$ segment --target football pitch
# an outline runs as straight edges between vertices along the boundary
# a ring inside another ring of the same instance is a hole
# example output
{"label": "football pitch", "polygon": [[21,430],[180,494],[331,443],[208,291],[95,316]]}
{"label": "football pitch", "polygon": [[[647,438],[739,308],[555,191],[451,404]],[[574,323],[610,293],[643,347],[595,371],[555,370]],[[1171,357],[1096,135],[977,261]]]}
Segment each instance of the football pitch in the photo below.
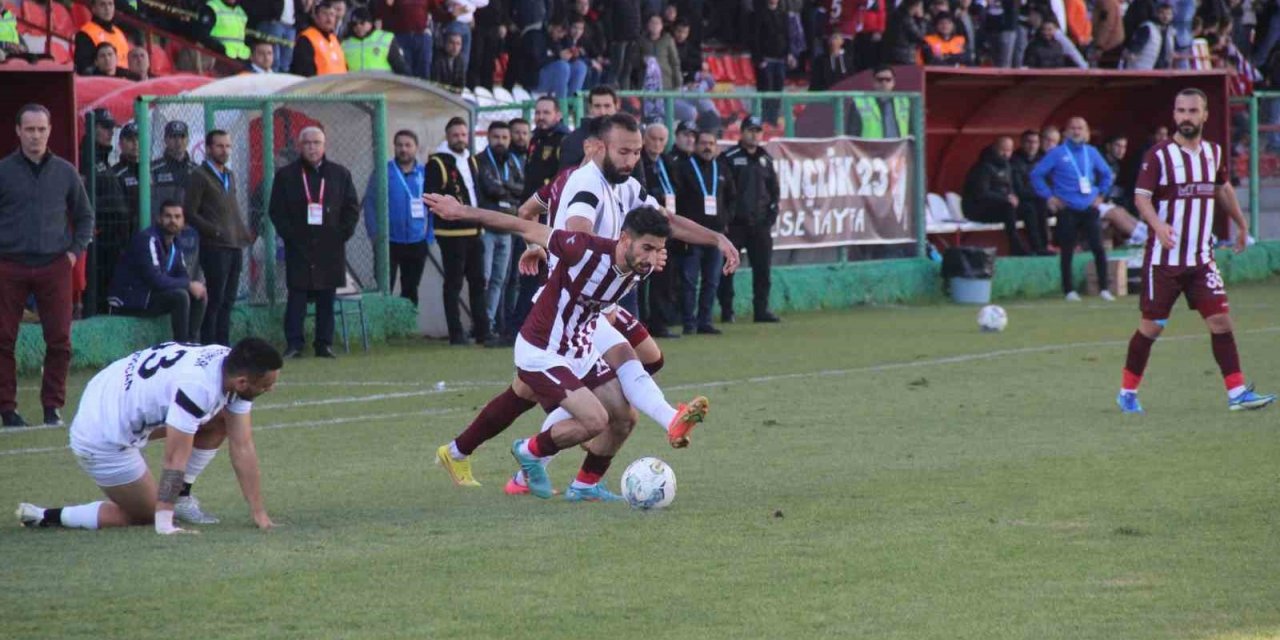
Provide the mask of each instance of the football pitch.
{"label": "football pitch", "polygon": [[[503,495],[511,440],[536,433],[542,414],[533,411],[473,457],[481,489],[454,488],[433,457],[510,378],[512,352],[408,341],[331,361],[288,361],[277,390],[258,400],[253,414],[268,509],[280,527],[269,534],[253,529],[224,449],[195,487],[206,509],[224,518],[195,536],[159,537],[150,528],[104,531],[24,530],[7,514],[22,500],[48,506],[97,500],[99,493],[65,448],[65,428],[0,432],[0,500],[9,524],[0,528],[0,638],[622,638],[1253,639],[1280,637],[1280,412],[1230,413],[1202,321],[1181,304],[1153,353],[1141,396],[1147,416],[1120,416],[1114,402],[1127,342],[1137,321],[1135,297],[1113,303],[1009,302],[1010,327],[1002,334],[978,333],[974,307],[894,307],[789,315],[782,325],[732,324],[724,334],[662,342],[668,366],[657,377],[673,402],[700,393],[711,398],[711,413],[687,450],[670,450],[660,429],[643,417],[606,479],[614,489],[627,461],[654,454],[673,465],[680,489],[672,507],[660,512]],[[1244,373],[1265,393],[1280,389],[1280,289],[1274,281],[1230,289]],[[551,478],[562,489],[582,460],[572,449],[552,463]],[[38,418],[37,377],[20,380],[20,408]],[[71,380],[67,422],[90,371]],[[154,471],[163,446],[147,449]]]}

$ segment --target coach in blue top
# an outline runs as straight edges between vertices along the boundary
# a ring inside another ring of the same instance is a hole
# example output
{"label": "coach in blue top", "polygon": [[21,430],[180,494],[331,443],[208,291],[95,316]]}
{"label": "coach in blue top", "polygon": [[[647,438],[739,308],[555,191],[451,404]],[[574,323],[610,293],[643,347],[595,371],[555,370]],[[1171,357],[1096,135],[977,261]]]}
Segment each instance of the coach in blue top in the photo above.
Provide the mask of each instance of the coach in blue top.
{"label": "coach in blue top", "polygon": [[[400,130],[393,137],[395,159],[388,162],[388,208],[390,280],[394,287],[398,270],[401,274],[401,296],[411,301],[416,307],[418,303],[418,291],[433,234],[432,224],[421,199],[425,177],[425,166],[417,160],[419,143],[417,135],[411,130]],[[363,202],[366,229],[371,240],[376,239],[378,230],[374,176],[371,174]]]}
{"label": "coach in blue top", "polygon": [[1071,118],[1065,130],[1067,141],[1047,153],[1031,172],[1031,181],[1038,195],[1047,200],[1048,207],[1057,217],[1057,236],[1060,249],[1060,264],[1062,288],[1067,301],[1080,301],[1072,280],[1072,258],[1078,239],[1079,228],[1083,227],[1094,258],[1099,281],[1100,297],[1108,301],[1114,301],[1106,280],[1106,254],[1102,245],[1099,207],[1114,182],[1115,177],[1102,155],[1090,144],[1088,123],[1082,117]]}

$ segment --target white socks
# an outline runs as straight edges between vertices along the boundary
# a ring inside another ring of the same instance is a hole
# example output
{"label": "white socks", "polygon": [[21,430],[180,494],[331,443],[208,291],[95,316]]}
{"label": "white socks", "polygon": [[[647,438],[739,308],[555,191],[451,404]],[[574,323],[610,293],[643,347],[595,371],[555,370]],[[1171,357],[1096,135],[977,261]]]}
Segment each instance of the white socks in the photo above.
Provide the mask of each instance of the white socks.
{"label": "white socks", "polygon": [[66,507],[62,508],[60,521],[63,527],[94,530],[99,528],[99,509],[103,502],[98,501],[92,503]]}
{"label": "white socks", "polygon": [[678,411],[666,401],[664,394],[638,360],[632,358],[618,368],[616,373],[626,398],[635,408],[658,423],[664,430],[668,429]]}
{"label": "white socks", "polygon": [[462,453],[459,449],[455,441],[451,441],[448,446],[449,456],[455,461],[464,461],[468,456]]}
{"label": "white socks", "polygon": [[217,449],[210,450],[194,448],[191,453],[186,468],[184,478],[184,482],[188,484],[193,484],[199,476],[217,454]]}

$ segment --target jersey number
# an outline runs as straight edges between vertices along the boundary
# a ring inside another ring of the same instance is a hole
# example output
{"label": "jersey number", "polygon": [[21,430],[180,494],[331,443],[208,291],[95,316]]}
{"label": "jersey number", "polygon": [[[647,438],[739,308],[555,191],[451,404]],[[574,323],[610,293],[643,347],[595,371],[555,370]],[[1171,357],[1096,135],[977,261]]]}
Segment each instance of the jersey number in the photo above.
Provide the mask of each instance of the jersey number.
{"label": "jersey number", "polygon": [[[145,380],[152,377],[161,369],[166,369],[171,367],[183,358],[188,350],[179,350],[168,356],[161,356],[161,352],[157,350],[149,354],[143,361],[138,370],[139,377]],[[159,360],[153,363],[157,359]]]}

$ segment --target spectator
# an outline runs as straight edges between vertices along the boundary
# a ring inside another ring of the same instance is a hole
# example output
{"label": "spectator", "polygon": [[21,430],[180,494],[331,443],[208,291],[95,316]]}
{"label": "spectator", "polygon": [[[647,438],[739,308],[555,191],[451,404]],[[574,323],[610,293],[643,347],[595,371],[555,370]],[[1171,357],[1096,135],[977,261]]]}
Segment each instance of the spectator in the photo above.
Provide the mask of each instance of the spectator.
{"label": "spectator", "polygon": [[1089,134],[1088,126],[1084,118],[1074,117],[1067,124],[1068,141],[1046,153],[1030,175],[1037,194],[1046,199],[1049,210],[1056,215],[1062,286],[1067,301],[1080,301],[1080,296],[1075,290],[1072,275],[1072,259],[1078,239],[1079,228],[1084,227],[1090,248],[1093,253],[1101,298],[1112,302],[1114,298],[1107,286],[1107,258],[1102,244],[1098,207],[1114,181],[1114,176],[1098,151],[1088,144]]}
{"label": "spectator", "polygon": [[854,70],[854,62],[850,52],[846,49],[843,35],[838,32],[833,32],[827,37],[825,53],[815,58],[812,63],[810,86],[810,91],[826,91],[845,78],[850,76]]}
{"label": "spectator", "polygon": [[1027,221],[1028,235],[1032,246],[1037,254],[1044,255],[1053,253],[1048,247],[1048,211],[1044,199],[1040,198],[1031,182],[1030,173],[1043,155],[1040,149],[1040,136],[1033,130],[1028,130],[1021,133],[1019,147],[1013,154],[1009,161],[1013,184],[1013,193],[1018,199],[1018,217]]}
{"label": "spectator", "polygon": [[250,51],[244,40],[249,19],[244,7],[239,6],[239,0],[207,0],[198,13],[196,30],[202,41],[213,49],[235,60],[248,60]]}
{"label": "spectator", "polygon": [[336,289],[346,285],[347,267],[344,245],[354,233],[360,214],[356,192],[349,170],[325,157],[326,135],[318,127],[308,127],[299,133],[300,159],[278,170],[273,181],[269,209],[270,218],[284,244],[288,293],[284,326],[287,343],[286,358],[301,358],[304,341],[304,320],[309,300],[316,302],[314,352],[317,357],[333,358],[334,306]]}
{"label": "spectator", "polygon": [[[724,154],[724,161],[732,177],[734,196],[729,212],[729,237],[735,246],[745,249],[752,268],[753,318],[756,323],[775,323],[781,320],[769,308],[773,243],[771,232],[778,215],[780,188],[772,157],[761,145],[762,123],[758,118],[750,117],[744,121],[738,145]],[[734,322],[734,274],[723,277],[719,286],[719,299],[722,322]]]}
{"label": "spectator", "polygon": [[[796,61],[790,53],[787,17],[778,0],[767,0],[766,5],[756,12],[756,20],[752,43],[752,59],[757,69],[757,89],[762,92],[782,92],[788,67],[795,67]],[[776,123],[779,117],[780,102],[777,98],[764,100],[763,104],[764,120],[770,123]]]}
{"label": "spectator", "polygon": [[[523,166],[510,152],[510,126],[503,121],[493,121],[488,128],[488,145],[478,164],[478,181],[477,195],[480,208],[516,215],[524,188]],[[487,346],[498,346],[502,305],[512,253],[512,234],[486,230],[483,235],[483,273],[486,286],[486,316],[491,321]]]}
{"label": "spectator", "polygon": [[[296,25],[297,8],[293,0],[258,0],[244,5],[252,28],[262,34],[283,42],[291,43],[297,38]],[[293,54],[293,44],[267,43],[272,50],[273,65],[269,67],[259,67],[269,71],[285,72],[290,68]],[[249,43],[252,58],[257,45]]]}
{"label": "spectator", "polygon": [[573,47],[568,31],[568,26],[561,23],[552,23],[547,27],[548,41],[548,49],[542,57],[542,64],[539,75],[539,92],[562,96],[573,96],[584,87],[589,65],[580,57],[580,52]]}
{"label": "spectator", "polygon": [[1104,144],[1104,159],[1115,178],[1111,188],[1098,208],[1102,224],[1113,229],[1132,244],[1141,244],[1145,242],[1147,234],[1146,224],[1133,213],[1137,211],[1133,203],[1133,184],[1123,184],[1120,177],[1123,173],[1122,164],[1126,158],[1128,141],[1125,136],[1113,136]]}
{"label": "spectator", "polygon": [[[682,85],[682,75],[679,56],[673,38],[662,31],[662,20],[660,15],[654,14],[647,19],[645,36],[637,43],[635,50],[639,57],[636,66],[642,70],[642,82],[637,88],[648,92],[669,91],[677,90]],[[661,117],[665,114],[664,101],[659,99],[644,100],[643,107],[644,115],[648,117]]]}
{"label": "spectator", "polygon": [[522,195],[522,200],[528,198],[541,187],[554,179],[561,167],[561,146],[569,131],[562,121],[561,111],[558,102],[553,98],[544,96],[537,99],[534,110],[535,127],[528,148],[528,157],[525,170],[525,191]]}
{"label": "spectator", "polygon": [[1055,126],[1051,125],[1047,125],[1040,131],[1039,144],[1039,149],[1040,155],[1037,162],[1061,143],[1062,136],[1061,131]]}
{"label": "spectator", "polygon": [[291,63],[290,73],[306,77],[347,72],[347,66],[343,49],[335,32],[338,22],[337,12],[333,0],[322,0],[313,12],[314,24],[301,32],[294,47],[294,56]]}
{"label": "spectator", "polygon": [[[698,129],[694,123],[687,121],[683,121],[677,124],[676,133],[676,141],[669,153],[670,158],[667,166],[677,169],[693,155],[695,148]],[[672,174],[675,175],[675,169]]]}
{"label": "spectator", "polygon": [[98,45],[93,70],[89,75],[93,76],[112,77],[135,81],[140,78],[129,70],[118,67],[117,49],[110,42],[104,42]]}
{"label": "spectator", "polygon": [[1057,39],[1058,27],[1052,20],[1044,20],[1039,26],[1036,37],[1028,44],[1024,56],[1023,65],[1028,68],[1039,69],[1045,69],[1062,68],[1071,66],[1062,45]]}
{"label": "spectator", "polygon": [[128,60],[129,42],[124,33],[113,21],[115,13],[115,6],[113,0],[93,0],[90,6],[92,18],[79,29],[74,40],[74,66],[77,73],[84,75],[94,75],[99,44],[109,42],[116,49],[116,60]]}
{"label": "spectator", "polygon": [[[1011,138],[1001,137],[992,145],[984,149],[977,163],[970,169],[965,180],[962,205],[965,217],[974,221],[1003,224],[1010,251],[1013,255],[1022,256],[1031,254],[1017,232],[1017,220],[1020,201],[1014,192],[1012,171],[1009,162],[1013,152],[1013,142]],[[1029,229],[1029,235],[1033,238],[1039,237],[1038,230]],[[1038,253],[1041,247],[1035,247]]]}
{"label": "spectator", "polygon": [[[703,131],[697,134],[696,153],[677,167],[677,213],[712,231],[720,232],[724,231],[724,219],[730,210],[735,197],[732,178],[719,158],[717,137],[714,132]],[[683,314],[684,334],[721,334],[711,321],[711,312],[717,293],[723,260],[718,248],[688,244],[681,262],[683,294]]]}
{"label": "spectator", "polygon": [[1172,68],[1173,57],[1176,51],[1174,31],[1171,27],[1173,16],[1173,7],[1167,2],[1162,2],[1155,11],[1154,21],[1145,21],[1133,35],[1126,49],[1123,62],[1125,68],[1139,70],[1168,69]]}
{"label": "spectator", "polygon": [[682,75],[681,85],[689,85],[696,81],[695,75],[703,68],[703,59],[701,48],[690,39],[691,29],[689,23],[683,19],[676,22],[673,31],[673,38]]}
{"label": "spectator", "polygon": [[505,49],[504,44],[510,12],[505,0],[489,0],[485,6],[477,8],[474,15],[473,37],[471,47],[471,55],[467,69],[467,86],[473,89],[477,87],[493,88],[496,70],[496,62]]}
{"label": "spectator", "polygon": [[695,97],[676,99],[674,107],[676,119],[701,122],[700,127],[717,130],[721,128],[721,121],[714,102],[708,97],[715,89],[716,81],[704,62],[703,69],[694,74],[694,82],[681,87],[681,91],[699,96]]}
{"label": "spectator", "polygon": [[26,54],[26,48],[21,39],[16,15],[10,9],[8,4],[0,5],[0,61],[4,60],[6,56]]}
{"label": "spectator", "polygon": [[403,53],[413,76],[426,80],[430,79],[433,59],[433,43],[431,10],[437,0],[382,0],[378,5],[384,29],[393,33],[396,41]]}
{"label": "spectator", "polygon": [[586,21],[579,17],[574,17],[569,24],[568,46],[573,52],[574,58],[581,61],[585,66],[586,71],[584,81],[583,88],[589,89],[597,85],[603,73],[604,67],[601,57],[604,51],[595,49],[586,36]]}
{"label": "spectator", "polygon": [[258,74],[273,73],[276,67],[274,58],[276,46],[264,41],[254,41],[251,47],[251,53],[250,60],[244,73]]}
{"label": "spectator", "polygon": [[205,286],[188,275],[178,238],[184,227],[183,207],[175,201],[167,201],[161,204],[161,211],[157,221],[151,228],[141,231],[133,237],[128,249],[116,262],[110,290],[109,304],[117,314],[147,317],[170,316],[172,339],[177,342],[193,342],[198,338],[199,328],[205,312],[207,295]]}
{"label": "spectator", "polygon": [[933,66],[967,66],[971,62],[965,36],[956,34],[954,18],[948,13],[938,13],[934,19],[935,33],[925,36],[922,49],[926,64]]}
{"label": "spectator", "polygon": [[471,55],[472,39],[472,30],[477,9],[487,6],[491,0],[446,0],[445,7],[453,19],[443,25],[441,32],[445,38],[452,34],[457,34],[462,38],[461,59],[461,69],[464,82],[456,86],[464,86]]}
{"label": "spectator", "polygon": [[256,240],[256,233],[246,227],[238,203],[238,180],[228,166],[232,149],[231,137],[225,131],[214,129],[205,135],[205,162],[190,175],[183,209],[189,215],[190,225],[199,232],[200,244],[199,253],[201,266],[208,286],[208,311],[200,328],[200,342],[205,345],[218,344],[230,347],[230,329],[232,308],[239,292],[244,250]]}
{"label": "spectator", "polygon": [[138,81],[147,81],[155,78],[151,73],[151,64],[149,52],[143,47],[135,47],[130,50],[128,59],[129,71],[136,75]]}
{"label": "spectator", "polygon": [[923,0],[904,0],[894,11],[889,18],[883,43],[883,60],[890,65],[914,65],[920,63],[920,48],[923,43],[927,24],[925,16]]}
{"label": "spectator", "polygon": [[972,0],[957,0],[953,14],[952,12],[956,33],[965,38],[965,50],[968,61],[966,65],[973,65],[979,62],[979,45],[986,45],[979,40],[980,34],[973,15]]}
{"label": "spectator", "polygon": [[[349,6],[346,0],[328,0],[335,12],[335,21],[334,34],[340,39],[345,38],[348,32],[348,14]],[[317,3],[317,7],[322,6]]]}
{"label": "spectator", "polygon": [[159,204],[167,200],[172,200],[176,202],[185,202],[185,191],[189,177],[198,168],[190,159],[188,148],[188,126],[180,120],[174,120],[167,123],[164,129],[164,154],[151,162],[152,189],[152,200],[151,221],[154,221],[159,212]]}
{"label": "spectator", "polygon": [[588,117],[579,122],[579,126],[565,137],[560,147],[559,169],[576,168],[583,162],[584,157],[583,144],[588,135],[590,122],[596,119],[613,115],[617,113],[619,106],[619,100],[616,91],[611,87],[602,85],[593,88],[588,95]]}
{"label": "spectator", "polygon": [[610,65],[604,81],[619,86],[635,86],[631,79],[634,72],[633,67],[635,58],[632,49],[642,37],[642,28],[640,0],[612,0],[605,15],[612,18],[606,28],[606,35],[610,44],[608,56]]}
{"label": "spectator", "polygon": [[[1052,11],[1032,6],[1027,12],[1027,29],[1028,37],[1034,40],[1035,34],[1041,33],[1043,24],[1048,20],[1054,23],[1053,38],[1060,46],[1064,54],[1071,64],[1079,68],[1088,68],[1089,64],[1076,46],[1061,29],[1062,22],[1057,19]],[[1024,54],[1024,67],[1025,65],[1025,52]]]}
{"label": "spectator", "polygon": [[[642,185],[668,212],[676,211],[676,200],[674,182],[675,168],[663,155],[669,136],[667,128],[662,123],[653,123],[645,128],[640,166],[643,174]],[[640,291],[646,299],[639,304],[643,320],[654,338],[679,338],[680,334],[669,331],[671,326],[681,322],[681,315],[677,310],[677,269],[669,267],[649,275],[646,288]],[[668,242],[669,263],[678,264],[680,252]]]}
{"label": "spectator", "polygon": [[43,105],[29,104],[18,109],[15,130],[20,143],[17,151],[0,161],[0,229],[23,229],[29,232],[0,234],[0,421],[6,428],[27,426],[17,411],[15,344],[28,297],[36,297],[45,345],[41,398],[45,425],[62,426],[59,410],[65,403],[65,387],[71,359],[72,268],[90,243],[94,228],[94,214],[82,183],[73,165],[53,154],[47,147],[52,125],[49,111]]}
{"label": "spectator", "polygon": [[129,223],[126,237],[131,237],[137,231],[139,223],[138,209],[139,205],[139,185],[138,178],[140,155],[138,140],[137,126],[132,122],[124,125],[118,134],[119,148],[119,161],[111,167],[112,174],[121,187],[126,209],[126,216]]}
{"label": "spectator", "polygon": [[410,75],[410,70],[392,34],[375,28],[372,17],[368,10],[362,7],[352,11],[350,34],[342,43],[343,53],[348,65],[348,71],[378,71],[391,72],[401,75]]}
{"label": "spectator", "polygon": [[[410,130],[399,130],[393,137],[394,159],[388,162],[387,172],[388,180],[388,225],[390,286],[394,288],[398,272],[400,276],[400,295],[417,307],[419,302],[418,292],[433,235],[431,226],[422,197],[425,183],[425,166],[417,160],[419,145],[418,135]],[[380,237],[378,226],[377,200],[375,196],[375,175],[371,173],[363,202],[365,224],[368,237],[376,243]]]}
{"label": "spectator", "polygon": [[1065,25],[1066,34],[1071,42],[1080,50],[1087,50],[1093,45],[1093,23],[1089,13],[1089,9],[1084,0],[1063,0],[1063,9],[1064,15],[1059,17],[1059,25]]}
{"label": "spectator", "polygon": [[601,20],[601,13],[591,9],[591,0],[573,0],[573,8],[570,13],[570,22],[579,19],[583,20],[584,30],[579,46],[583,47],[593,59],[603,58],[606,52],[607,44]]}
{"label": "spectator", "polygon": [[443,51],[434,58],[430,77],[431,81],[444,85],[458,92],[462,90],[465,80],[465,73],[464,60],[462,54],[463,40],[461,35],[457,33],[449,33],[444,36],[445,44]]}
{"label": "spectator", "polygon": [[[440,248],[443,265],[443,304],[451,345],[467,345],[469,342],[462,326],[459,307],[461,291],[465,279],[468,290],[474,337],[477,343],[484,343],[488,338],[489,323],[487,318],[483,267],[484,249],[480,227],[470,222],[449,221],[433,216],[436,241]],[[452,196],[466,206],[477,206],[477,182],[478,162],[468,153],[470,128],[464,119],[456,117],[447,122],[446,139],[428,161],[425,192]]]}
{"label": "spectator", "polygon": [[[910,135],[911,106],[909,98],[904,96],[884,97],[857,96],[853,100],[854,111],[849,114],[850,128],[850,135],[867,139],[895,139]],[[893,92],[896,87],[896,75],[891,67],[881,66],[874,71],[875,92]]]}
{"label": "spectator", "polygon": [[855,71],[874,68],[879,65],[882,45],[887,25],[887,7],[893,5],[885,0],[869,0],[865,2],[844,2],[830,1],[828,15],[830,25],[828,35],[840,34],[845,40],[852,38],[852,47],[848,46],[851,58],[855,65],[850,71]]}
{"label": "spectator", "polygon": [[[86,302],[93,311],[106,311],[105,303],[109,277],[118,256],[128,244],[132,230],[128,207],[121,184],[116,178],[109,164],[115,123],[114,118],[106,108],[98,108],[86,120],[86,134],[81,143],[81,169],[86,185],[92,185],[91,203],[95,211],[95,239],[90,248],[95,259],[87,264],[86,276],[95,280],[97,286],[89,291],[95,296]],[[93,145],[89,139],[90,135],[94,136]]]}
{"label": "spectator", "polygon": [[1097,52],[1104,53],[1112,51],[1123,45],[1126,35],[1122,21],[1123,13],[1119,0],[1094,0],[1094,11],[1093,28],[1094,34],[1093,45]]}
{"label": "spectator", "polygon": [[1154,20],[1159,0],[1131,0],[1124,11],[1122,21],[1127,45],[1147,21]]}
{"label": "spectator", "polygon": [[526,120],[522,118],[516,118],[509,122],[511,134],[511,145],[510,152],[522,166],[528,163],[529,159],[529,146],[531,141],[532,133],[530,123]]}
{"label": "spectator", "polygon": [[982,26],[990,49],[992,61],[995,66],[1003,68],[1011,68],[1015,66],[1015,61],[1020,61],[1020,57],[1014,55],[1018,48],[1018,40],[1025,37],[1019,25],[1019,0],[987,0]]}

